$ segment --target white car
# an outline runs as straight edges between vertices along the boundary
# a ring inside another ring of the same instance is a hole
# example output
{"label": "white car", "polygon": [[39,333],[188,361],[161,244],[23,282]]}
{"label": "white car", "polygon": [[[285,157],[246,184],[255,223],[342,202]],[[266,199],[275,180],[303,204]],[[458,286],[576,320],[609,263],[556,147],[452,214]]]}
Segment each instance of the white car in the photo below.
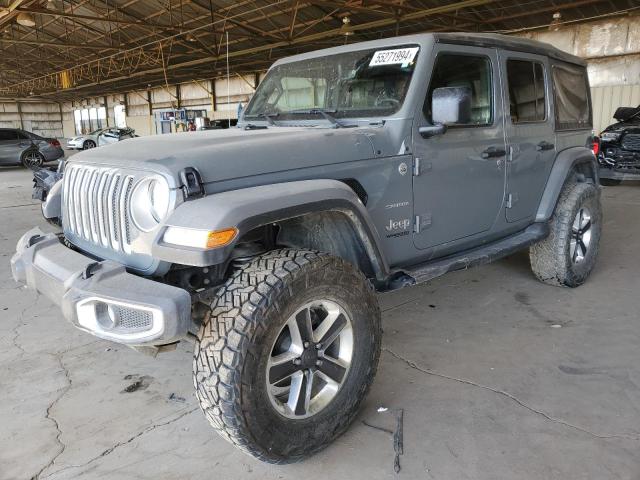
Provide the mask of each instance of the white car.
{"label": "white car", "polygon": [[75,149],[84,150],[94,148],[98,145],[98,136],[107,129],[98,129],[90,133],[70,138],[67,143],[66,148],[69,149]]}
{"label": "white car", "polygon": [[111,127],[113,128],[99,129],[87,134],[74,137],[68,140],[67,145],[67,149],[74,149],[85,150],[117,142],[126,139],[135,137],[135,131],[130,128],[123,128]]}

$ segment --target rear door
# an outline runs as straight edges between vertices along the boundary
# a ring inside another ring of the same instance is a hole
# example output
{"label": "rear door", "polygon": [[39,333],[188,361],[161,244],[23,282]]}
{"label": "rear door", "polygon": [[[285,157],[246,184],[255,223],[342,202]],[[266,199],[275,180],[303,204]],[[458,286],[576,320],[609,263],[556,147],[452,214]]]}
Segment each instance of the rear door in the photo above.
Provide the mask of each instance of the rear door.
{"label": "rear door", "polygon": [[0,163],[5,164],[17,164],[20,160],[21,147],[19,146],[20,142],[16,130],[12,129],[0,129]]}
{"label": "rear door", "polygon": [[506,115],[505,122],[508,155],[507,164],[506,218],[509,223],[534,217],[556,155],[554,126],[550,108],[551,97],[548,59],[542,56],[517,52],[501,51],[500,56],[505,88],[504,99]]}
{"label": "rear door", "polygon": [[[413,136],[414,140],[414,154],[419,166],[414,177],[414,206],[416,218],[414,241],[417,248],[425,249],[445,244],[452,248],[460,241],[467,242],[469,237],[491,230],[499,215],[504,198],[506,152],[502,113],[502,99],[497,51],[493,49],[465,46],[438,44],[434,49],[432,72],[423,110],[416,113]],[[439,87],[458,87],[469,88],[471,95],[471,120],[467,123],[450,126],[444,134],[428,138],[422,138],[417,128],[432,123],[431,112],[432,92]]]}

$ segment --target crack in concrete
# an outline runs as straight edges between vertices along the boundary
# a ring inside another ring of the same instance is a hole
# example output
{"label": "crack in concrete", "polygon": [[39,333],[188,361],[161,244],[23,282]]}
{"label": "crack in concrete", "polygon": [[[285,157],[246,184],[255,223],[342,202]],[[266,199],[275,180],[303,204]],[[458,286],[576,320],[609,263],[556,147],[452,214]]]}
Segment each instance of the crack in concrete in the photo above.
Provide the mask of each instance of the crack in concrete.
{"label": "crack in concrete", "polygon": [[[154,424],[146,428],[127,439],[127,440],[119,442],[106,449],[100,454],[81,464],[68,465],[47,475],[42,478],[43,480],[68,469],[85,467],[98,460],[107,456],[117,449],[132,442],[136,439],[158,428],[174,423],[188,415],[199,409],[199,407],[195,407],[165,422]],[[31,480],[34,480],[41,477],[35,477]]]}
{"label": "crack in concrete", "polygon": [[505,391],[468,380],[440,373],[421,367],[411,360],[399,354],[388,348],[383,347],[383,351],[388,353],[397,359],[405,363],[410,367],[425,374],[479,388],[486,390],[505,397],[533,413],[549,421],[578,431],[599,439],[617,439],[632,440],[636,441],[640,440],[640,435],[620,434],[599,434],[577,425],[572,424],[564,420],[553,417],[546,413],[527,404],[515,396]]}
{"label": "crack in concrete", "polygon": [[38,293],[35,301],[33,304],[25,306],[19,314],[17,319],[18,323],[12,330],[13,335],[12,339],[12,343],[15,347],[21,351],[21,356],[27,352],[22,345],[18,343],[18,339],[20,335],[18,330],[25,325],[24,320],[24,316],[27,310],[33,307],[37,306],[39,298],[40,298]]}
{"label": "crack in concrete", "polygon": [[65,451],[66,445],[61,441],[62,431],[59,423],[55,417],[51,413],[52,410],[57,404],[67,393],[72,388],[72,382],[69,372],[64,363],[63,356],[69,351],[64,351],[58,354],[54,354],[54,356],[58,361],[60,367],[63,371],[65,375],[66,385],[59,390],[59,394],[51,403],[46,410],[45,418],[49,420],[53,423],[56,430],[56,435],[55,440],[59,447],[57,452],[46,465],[41,468],[32,478],[32,480],[38,480],[44,471],[54,465],[57,458]]}

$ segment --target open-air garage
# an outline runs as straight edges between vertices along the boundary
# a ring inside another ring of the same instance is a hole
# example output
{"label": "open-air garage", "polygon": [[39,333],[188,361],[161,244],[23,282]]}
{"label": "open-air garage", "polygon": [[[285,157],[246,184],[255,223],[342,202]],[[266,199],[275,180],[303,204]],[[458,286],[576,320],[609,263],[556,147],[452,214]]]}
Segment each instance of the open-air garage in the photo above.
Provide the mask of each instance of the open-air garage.
{"label": "open-air garage", "polygon": [[640,210],[640,6],[633,0],[460,0],[240,0],[0,0],[0,387],[0,479],[140,478],[319,479],[637,479],[640,474],[640,328],[638,321]]}

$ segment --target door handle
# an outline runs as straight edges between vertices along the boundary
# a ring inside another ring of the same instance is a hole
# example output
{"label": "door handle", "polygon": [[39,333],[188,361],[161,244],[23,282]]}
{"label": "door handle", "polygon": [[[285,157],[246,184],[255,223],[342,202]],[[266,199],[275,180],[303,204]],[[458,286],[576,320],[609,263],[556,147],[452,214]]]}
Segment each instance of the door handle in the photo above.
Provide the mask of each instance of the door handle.
{"label": "door handle", "polygon": [[481,153],[481,158],[486,159],[500,157],[502,157],[506,155],[506,150],[499,148],[494,147],[490,147]]}
{"label": "door handle", "polygon": [[555,145],[551,143],[545,141],[541,141],[536,147],[536,150],[539,151],[544,151],[551,150],[555,148]]}

